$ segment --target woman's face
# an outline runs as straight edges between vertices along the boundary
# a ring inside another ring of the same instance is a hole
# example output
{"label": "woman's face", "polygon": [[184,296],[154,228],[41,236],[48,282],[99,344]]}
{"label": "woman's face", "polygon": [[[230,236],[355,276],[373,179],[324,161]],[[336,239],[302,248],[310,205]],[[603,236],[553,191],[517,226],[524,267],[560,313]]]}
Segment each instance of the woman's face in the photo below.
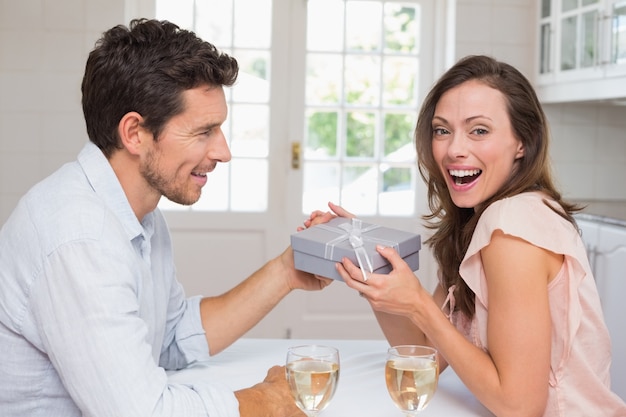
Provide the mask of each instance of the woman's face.
{"label": "woman's face", "polygon": [[433,156],[446,180],[447,186],[452,199],[456,206],[464,208],[475,208],[492,196],[507,182],[514,168],[517,159],[522,157],[524,153],[523,144],[514,136],[507,110],[507,103],[503,93],[477,80],[470,80],[444,93],[436,106],[432,124],[432,144]]}

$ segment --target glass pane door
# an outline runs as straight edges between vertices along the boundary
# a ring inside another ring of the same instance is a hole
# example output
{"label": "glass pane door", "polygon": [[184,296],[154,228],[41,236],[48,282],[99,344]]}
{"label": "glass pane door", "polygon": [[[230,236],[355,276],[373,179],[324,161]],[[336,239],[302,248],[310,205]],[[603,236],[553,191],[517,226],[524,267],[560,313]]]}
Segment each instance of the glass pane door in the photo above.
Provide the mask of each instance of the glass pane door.
{"label": "glass pane door", "polygon": [[419,100],[421,52],[422,10],[419,3],[411,2],[333,0],[309,0],[307,10],[306,76],[303,182],[302,212],[306,213],[325,207],[328,200],[359,210],[359,215],[413,215],[415,211],[416,168],[413,135]]}
{"label": "glass pane door", "polygon": [[[157,0],[157,18],[170,20],[197,33],[237,59],[240,64],[240,74],[236,85],[227,91],[229,115],[224,128],[233,156],[230,164],[220,164],[203,191],[200,201],[191,207],[183,207],[163,199],[159,207],[170,210],[237,212],[266,212],[270,204],[270,195],[272,170],[278,170],[277,165],[289,161],[279,160],[269,139],[301,142],[302,160],[298,189],[288,190],[285,198],[294,198],[294,191],[303,201],[296,211],[303,213],[326,207],[326,202],[333,201],[356,210],[362,215],[411,216],[416,213],[415,202],[417,175],[413,133],[422,92],[432,80],[427,76],[426,87],[419,82],[431,70],[423,71],[423,63],[432,67],[430,45],[423,41],[426,26],[432,31],[432,19],[424,19],[426,0],[305,0],[169,0]],[[294,115],[292,120],[302,120],[302,134],[289,132],[291,139],[282,138],[270,129],[272,120],[281,119],[270,111],[285,108],[283,101],[292,97],[292,91],[302,91],[302,102],[290,102],[289,112],[302,109],[302,116]],[[272,21],[285,6],[296,10],[304,5],[303,25]],[[273,58],[293,66],[292,71],[304,71],[304,76],[278,80],[272,73]],[[287,37],[297,50],[291,57],[277,56],[277,33]],[[276,82],[286,86],[276,89]]]}
{"label": "glass pane door", "polygon": [[156,0],[156,18],[169,20],[184,28],[192,30],[202,38],[211,42],[219,49],[237,58],[240,68],[238,79],[234,87],[226,89],[229,114],[223,129],[232,153],[232,161],[227,164],[219,164],[204,188],[200,200],[191,207],[184,207],[162,198],[159,206],[164,209],[173,210],[249,212],[265,212],[268,206],[269,156],[270,84],[272,33],[272,0]]}

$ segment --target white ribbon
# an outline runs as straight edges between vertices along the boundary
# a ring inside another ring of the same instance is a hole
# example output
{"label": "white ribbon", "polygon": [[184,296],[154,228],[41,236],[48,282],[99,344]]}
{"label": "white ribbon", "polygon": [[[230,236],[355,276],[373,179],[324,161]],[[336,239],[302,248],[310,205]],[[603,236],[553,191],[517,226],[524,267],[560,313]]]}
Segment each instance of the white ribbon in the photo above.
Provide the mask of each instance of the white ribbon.
{"label": "white ribbon", "polygon": [[363,234],[379,227],[378,225],[370,225],[364,228],[362,226],[362,220],[353,217],[351,222],[342,223],[338,227],[334,227],[323,224],[317,226],[338,233],[343,233],[336,238],[326,243],[325,250],[325,259],[332,259],[334,248],[338,243],[347,239],[355,252],[358,264],[361,270],[364,282],[367,282],[367,272],[373,273],[373,268],[371,260],[364,246],[365,239],[374,241],[385,246],[397,248],[397,243],[391,241],[363,236]]}

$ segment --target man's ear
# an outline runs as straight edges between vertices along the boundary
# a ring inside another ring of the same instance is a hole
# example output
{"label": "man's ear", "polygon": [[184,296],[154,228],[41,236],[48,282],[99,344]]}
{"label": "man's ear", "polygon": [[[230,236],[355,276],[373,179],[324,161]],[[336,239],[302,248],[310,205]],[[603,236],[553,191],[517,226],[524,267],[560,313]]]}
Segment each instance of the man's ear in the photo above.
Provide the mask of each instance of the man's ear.
{"label": "man's ear", "polygon": [[141,153],[141,149],[144,144],[143,142],[148,138],[147,132],[141,125],[143,122],[143,118],[138,112],[129,112],[123,116],[118,125],[118,132],[122,145],[127,151],[133,155],[137,155]]}

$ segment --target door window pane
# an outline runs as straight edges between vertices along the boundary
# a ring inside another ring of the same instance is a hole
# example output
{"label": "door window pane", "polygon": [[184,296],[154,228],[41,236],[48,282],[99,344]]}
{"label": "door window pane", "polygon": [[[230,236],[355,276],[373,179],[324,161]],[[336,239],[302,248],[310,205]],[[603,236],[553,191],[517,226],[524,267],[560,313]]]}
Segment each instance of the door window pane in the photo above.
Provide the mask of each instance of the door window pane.
{"label": "door window pane", "polygon": [[419,60],[414,57],[410,58],[402,57],[386,57],[383,63],[383,100],[385,105],[392,106],[415,106],[417,103],[417,80],[419,77]]}
{"label": "door window pane", "polygon": [[346,49],[354,51],[379,51],[381,48],[381,41],[382,27],[381,22],[383,18],[382,9],[382,3],[367,1],[350,1],[346,3],[346,24],[345,29],[346,35]]}
{"label": "door window pane", "polygon": [[384,159],[398,161],[409,160],[415,157],[415,151],[413,145],[413,135],[415,119],[415,115],[407,112],[387,112],[384,117]]}
{"label": "door window pane", "polygon": [[309,109],[306,116],[307,136],[307,146],[305,152],[305,157],[316,160],[316,156],[320,158],[333,157],[337,155],[338,114],[337,112],[312,109]]}
{"label": "door window pane", "polygon": [[216,170],[211,174],[198,202],[189,207],[180,206],[162,199],[158,207],[173,210],[257,212],[267,210],[268,196],[269,116],[271,61],[271,46],[272,24],[271,20],[272,0],[156,0],[156,18],[169,20],[186,29],[192,30],[202,38],[212,43],[219,49],[235,57],[240,67],[238,79],[234,87],[226,89],[229,115],[222,128],[231,148],[232,160],[227,164],[219,164]]}
{"label": "door window pane", "polygon": [[341,201],[339,197],[340,191],[337,185],[341,183],[341,178],[340,174],[341,166],[339,163],[330,161],[320,162],[308,161],[303,168],[303,207],[312,207],[311,211],[325,207],[328,201],[336,202]]}
{"label": "door window pane", "polygon": [[346,103],[356,105],[377,106],[380,101],[380,84],[381,62],[379,56],[373,56],[349,55],[345,57],[344,82],[345,87],[344,96]]}
{"label": "door window pane", "polygon": [[337,104],[341,101],[342,84],[343,80],[342,73],[343,64],[341,55],[331,54],[309,53],[307,61],[306,84],[306,102],[312,105],[321,104]]}
{"label": "door window pane", "polygon": [[344,46],[344,8],[343,3],[335,0],[316,0],[307,2],[307,50],[312,51],[322,51],[339,52],[343,50]]}
{"label": "door window pane", "polygon": [[[233,29],[234,39],[233,43],[236,47],[269,49],[271,46],[271,22],[272,0],[229,0],[234,2]],[[216,1],[210,1],[212,6]],[[217,2],[222,2],[225,0],[220,0]]]}
{"label": "door window pane", "polygon": [[[318,0],[308,2],[308,24],[306,99],[306,126],[304,134],[304,181],[303,212],[307,213],[325,206],[327,201],[333,201],[363,215],[413,215],[415,208],[416,162],[412,137],[420,101],[419,92],[420,38],[421,9],[419,3],[388,1]],[[336,15],[344,18],[346,23],[342,33],[334,32],[335,42],[328,41],[329,11],[321,13],[319,9],[332,9]]]}
{"label": "door window pane", "polygon": [[348,158],[360,158],[367,157],[371,158],[375,156],[376,126],[376,114],[371,112],[364,112],[354,111],[347,114],[346,129],[346,141],[345,156]]}
{"label": "door window pane", "polygon": [[231,160],[230,165],[232,166],[231,173],[232,178],[231,183],[231,210],[241,212],[262,212],[267,210],[268,180],[268,161],[265,159],[251,159],[240,158]]}
{"label": "door window pane", "polygon": [[415,54],[419,52],[420,38],[420,32],[417,24],[422,20],[420,15],[421,9],[413,6],[409,6],[398,3],[386,3],[384,10],[384,19],[385,47],[385,52],[399,52]]}

